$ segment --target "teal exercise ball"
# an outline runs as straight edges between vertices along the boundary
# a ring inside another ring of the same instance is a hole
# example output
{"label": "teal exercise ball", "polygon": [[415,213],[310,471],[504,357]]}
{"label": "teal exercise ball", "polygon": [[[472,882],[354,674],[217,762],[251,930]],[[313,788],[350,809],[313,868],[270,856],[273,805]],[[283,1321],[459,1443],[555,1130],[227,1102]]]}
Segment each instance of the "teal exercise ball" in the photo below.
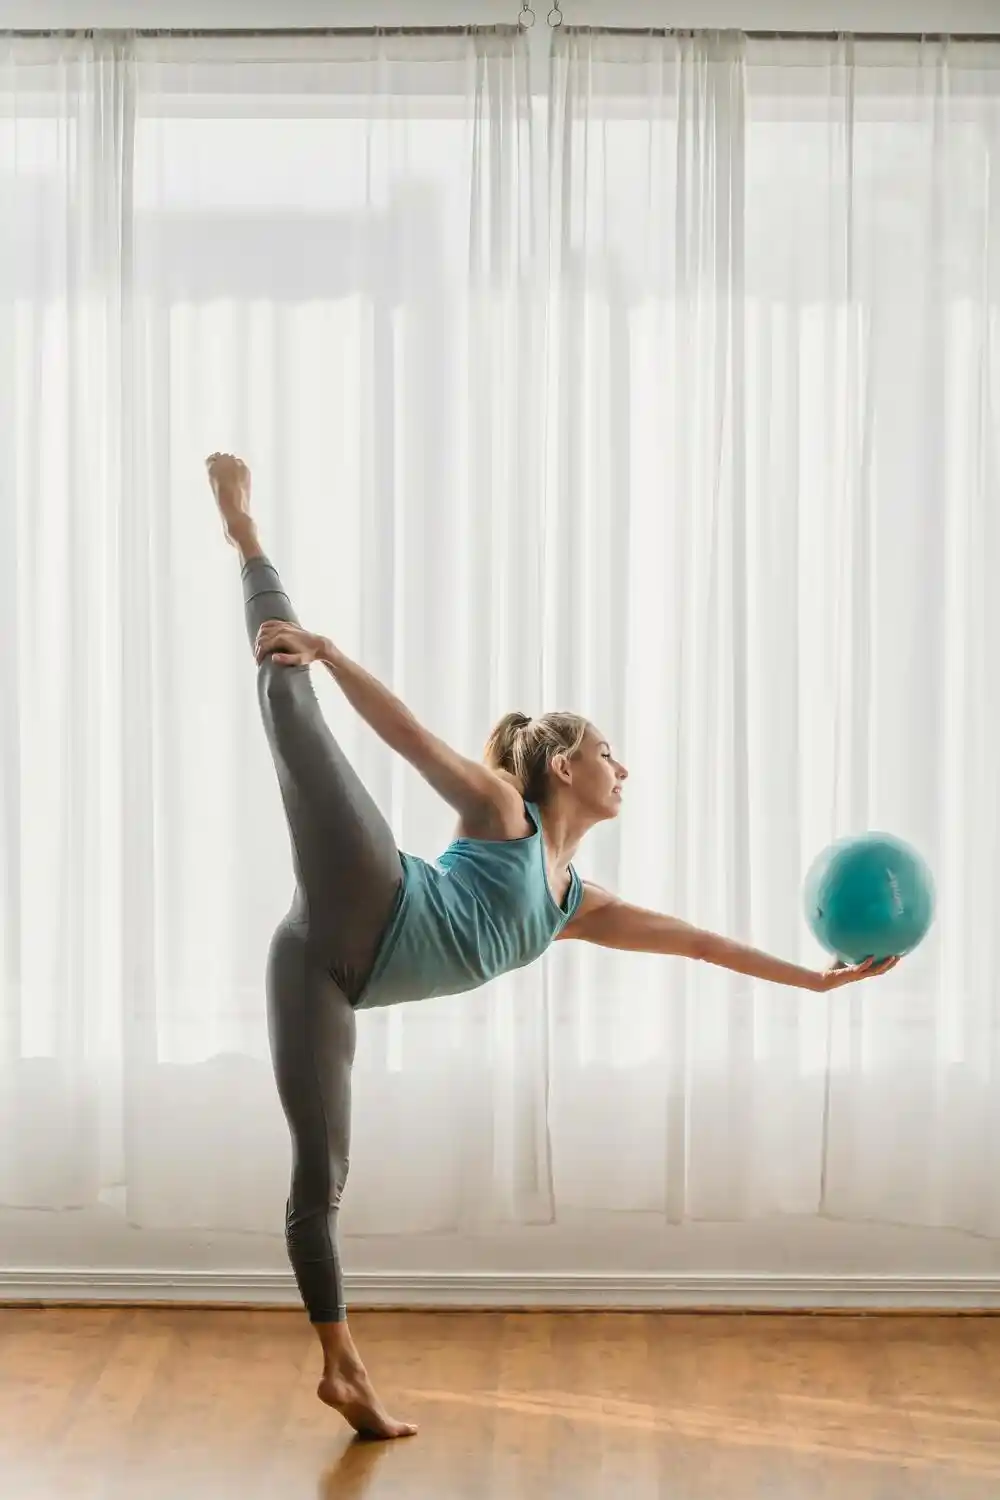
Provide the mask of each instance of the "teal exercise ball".
{"label": "teal exercise ball", "polygon": [[807,874],[804,893],[806,917],[813,935],[829,953],[842,962],[859,964],[871,958],[878,962],[912,952],[927,934],[934,917],[935,893],[932,875],[921,855],[901,839],[888,834],[874,832],[837,841],[818,856]]}

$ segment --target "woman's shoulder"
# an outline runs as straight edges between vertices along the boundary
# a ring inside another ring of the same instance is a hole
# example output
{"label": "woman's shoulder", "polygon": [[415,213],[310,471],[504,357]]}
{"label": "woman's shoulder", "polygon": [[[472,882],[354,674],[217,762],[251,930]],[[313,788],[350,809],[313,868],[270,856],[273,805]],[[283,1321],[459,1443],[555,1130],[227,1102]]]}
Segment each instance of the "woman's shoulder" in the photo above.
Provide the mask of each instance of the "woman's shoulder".
{"label": "woman's shoulder", "polygon": [[504,771],[490,771],[495,783],[496,796],[485,799],[482,805],[460,819],[455,838],[499,842],[521,839],[537,830],[537,813],[533,816],[527,810],[528,806],[515,779]]}

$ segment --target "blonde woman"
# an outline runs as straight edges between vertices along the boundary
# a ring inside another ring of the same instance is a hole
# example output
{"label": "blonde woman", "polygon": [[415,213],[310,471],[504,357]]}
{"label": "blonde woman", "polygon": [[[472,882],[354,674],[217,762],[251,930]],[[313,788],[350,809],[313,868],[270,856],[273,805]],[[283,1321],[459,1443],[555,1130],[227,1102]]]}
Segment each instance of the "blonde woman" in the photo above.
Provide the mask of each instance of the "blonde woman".
{"label": "blonde woman", "polygon": [[[575,713],[509,714],[493,729],[481,764],[458,753],[421,725],[395,696],[324,637],[301,628],[276,571],[262,551],[252,514],[250,470],[233,455],[215,454],[206,465],[228,539],[241,555],[246,624],[258,666],[259,702],[287,816],[296,881],[293,903],[271,941],[267,977],[268,1021],[275,1075],[293,1144],[293,1171],[285,1218],[288,1252],[303,1302],[322,1346],[324,1365],[317,1393],[360,1433],[384,1439],[411,1435],[416,1428],[391,1417],[376,1396],[349,1332],[337,1238],[337,1214],[348,1170],[351,1081],[357,1010],[470,990],[539,958],[556,939],[576,939],[611,948],[697,959],[778,984],[822,992],[892,967],[809,971],[653,911],[643,910],[581,880],[572,862],[587,831],[619,814],[628,773],[598,729]],[[436,863],[399,852],[391,830],[333,737],[322,716],[309,676],[312,663],[326,667],[352,706],[391,749],[403,756],[457,813],[457,835]]]}

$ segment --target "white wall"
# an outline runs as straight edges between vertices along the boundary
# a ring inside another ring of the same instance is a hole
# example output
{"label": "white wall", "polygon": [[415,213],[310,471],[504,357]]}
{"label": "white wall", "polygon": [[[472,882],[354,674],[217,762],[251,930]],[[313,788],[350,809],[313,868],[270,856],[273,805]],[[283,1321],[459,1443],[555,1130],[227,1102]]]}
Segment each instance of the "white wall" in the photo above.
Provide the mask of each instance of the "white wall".
{"label": "white wall", "polygon": [[[281,27],[395,25],[458,25],[514,21],[522,0],[283,0],[279,7],[274,0],[0,0],[0,28],[148,27],[152,28]],[[756,29],[1000,33],[1000,0],[844,0],[564,0],[563,11],[567,23],[582,25],[661,26]],[[549,7],[545,0],[532,0],[540,23]]]}
{"label": "white wall", "polygon": [[[928,1300],[1000,1301],[1000,1245],[955,1233],[816,1221],[672,1228],[647,1219],[618,1217],[480,1238],[348,1240],[344,1249],[348,1272],[366,1300],[423,1295],[461,1297],[462,1281],[475,1301],[531,1296],[516,1278],[533,1274],[536,1297],[563,1289],[572,1300],[661,1298],[673,1294],[698,1300],[817,1299],[884,1301],[893,1295]],[[291,1297],[280,1234],[281,1204],[275,1204],[275,1237],[135,1232],[113,1214],[0,1213],[0,1293],[85,1293],[199,1296]],[[1000,32],[1000,0],[770,0],[564,0],[565,19],[574,24],[693,26],[753,29]],[[275,0],[0,0],[0,28],[274,26]],[[521,0],[282,0],[283,27],[490,23],[515,19]],[[913,1285],[913,1278],[973,1278],[964,1289]],[[544,47],[546,0],[535,0],[537,44]],[[580,1275],[593,1277],[584,1291],[570,1283]],[[428,1287],[427,1273],[445,1276],[443,1285]],[[792,1273],[807,1280],[795,1291],[788,1279]],[[849,1284],[852,1277],[867,1278],[859,1288]]]}
{"label": "white wall", "polygon": [[[667,1226],[639,1215],[597,1219],[580,1215],[555,1226],[481,1237],[345,1238],[342,1250],[352,1305],[428,1303],[489,1304],[551,1302],[627,1305],[891,1305],[1000,1307],[1000,1244],[950,1231],[916,1231],[894,1226],[851,1225],[819,1220],[788,1220],[757,1224]],[[274,1237],[131,1231],[112,1213],[0,1214],[0,1297],[138,1298],[280,1303],[296,1302],[280,1235],[281,1205],[276,1203]]]}

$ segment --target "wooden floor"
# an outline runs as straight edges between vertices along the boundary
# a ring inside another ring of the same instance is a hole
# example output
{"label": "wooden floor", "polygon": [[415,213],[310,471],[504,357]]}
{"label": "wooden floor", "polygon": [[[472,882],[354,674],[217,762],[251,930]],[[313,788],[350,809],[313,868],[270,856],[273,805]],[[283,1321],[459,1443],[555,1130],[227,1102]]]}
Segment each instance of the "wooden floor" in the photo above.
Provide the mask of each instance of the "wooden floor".
{"label": "wooden floor", "polygon": [[58,1497],[194,1500],[362,1500],[661,1500],[819,1500],[957,1500],[1000,1495],[1000,1319],[959,1318],[582,1314],[368,1313],[353,1317],[355,1336],[391,1409],[422,1424],[418,1438],[392,1445],[357,1444],[315,1397],[316,1349],[300,1314],[289,1312],[0,1308],[0,1493],[12,1500]]}

